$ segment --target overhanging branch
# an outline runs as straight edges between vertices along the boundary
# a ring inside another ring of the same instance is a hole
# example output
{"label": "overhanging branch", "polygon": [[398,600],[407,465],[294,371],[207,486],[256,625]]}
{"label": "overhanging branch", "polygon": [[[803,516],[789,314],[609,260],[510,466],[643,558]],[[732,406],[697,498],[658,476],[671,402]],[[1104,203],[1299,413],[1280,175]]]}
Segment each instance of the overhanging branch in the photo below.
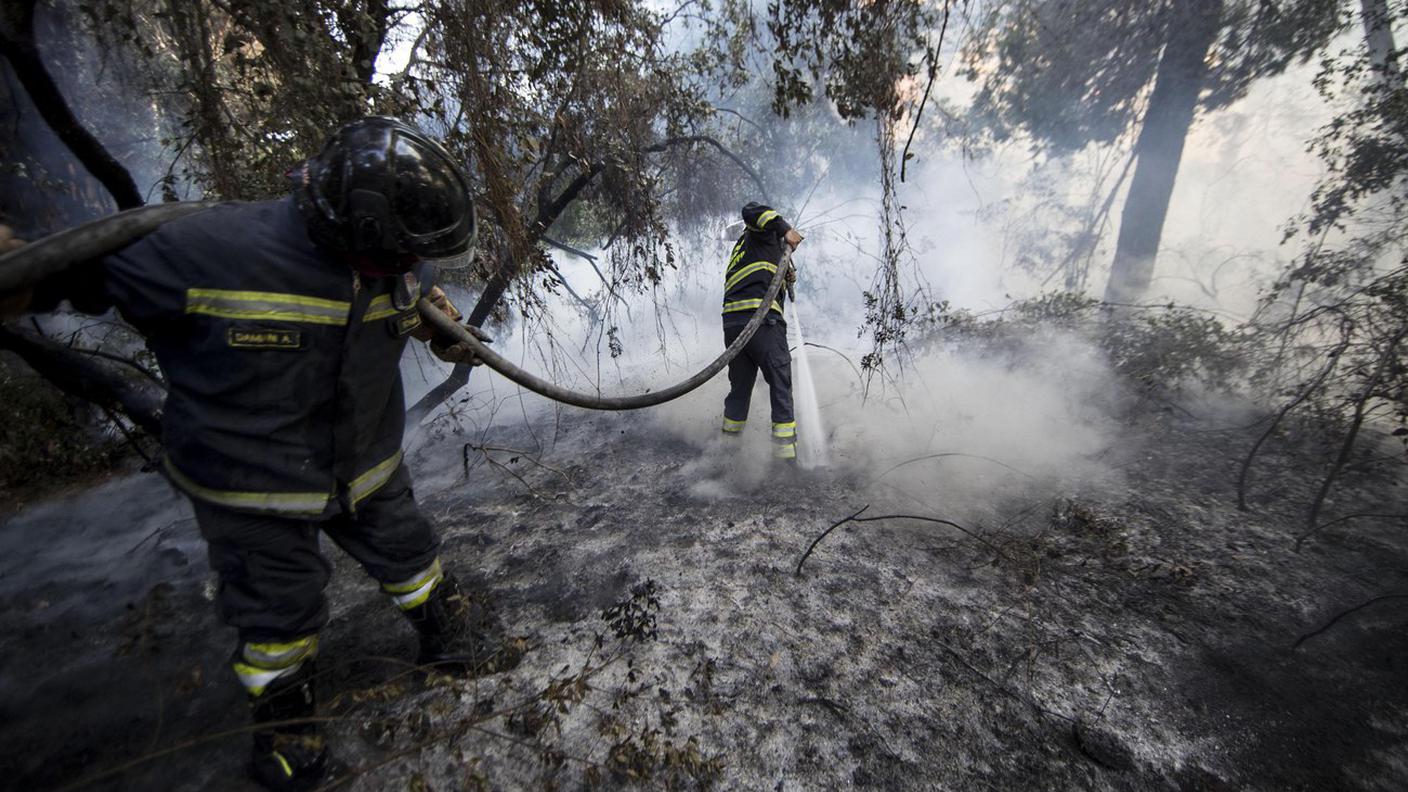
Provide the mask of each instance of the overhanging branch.
{"label": "overhanging branch", "polygon": [[129,209],[145,204],[131,175],[77,119],[41,58],[34,37],[33,23],[36,0],[22,0],[13,4],[0,18],[0,53],[8,60],[32,102],[46,123],[78,160],[112,195],[119,209]]}

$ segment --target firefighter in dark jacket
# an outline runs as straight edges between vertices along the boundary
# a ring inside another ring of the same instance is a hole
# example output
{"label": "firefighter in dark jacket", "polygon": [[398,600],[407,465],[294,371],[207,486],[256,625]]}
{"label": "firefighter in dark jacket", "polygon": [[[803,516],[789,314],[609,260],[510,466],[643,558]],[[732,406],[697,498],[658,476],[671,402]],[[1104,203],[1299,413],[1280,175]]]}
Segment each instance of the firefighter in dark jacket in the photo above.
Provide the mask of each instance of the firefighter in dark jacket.
{"label": "firefighter in dark jacket", "polygon": [[[421,636],[418,663],[473,674],[513,664],[489,610],[462,590],[439,561],[439,536],[417,507],[400,450],[405,412],[399,362],[408,337],[430,340],[438,356],[456,362],[477,362],[462,345],[440,346],[422,328],[416,304],[426,298],[459,317],[432,279],[436,264],[467,263],[473,252],[475,225],[467,180],[446,150],[410,126],[389,118],[366,118],[343,127],[296,174],[293,194],[280,200],[222,205],[174,221],[101,262],[101,294],[66,294],[84,311],[112,304],[146,337],[170,383],[163,416],[164,472],[190,498],[220,584],[217,603],[224,621],[239,630],[232,668],[249,695],[256,724],[312,718],[317,708],[314,684],[319,632],[329,619],[324,589],[332,569],[318,548],[321,532],[360,563]],[[328,754],[315,723],[304,722],[255,730],[251,774],[272,789],[309,789],[324,775]]]}
{"label": "firefighter in dark jacket", "polygon": [[[771,430],[774,458],[795,464],[797,428],[792,405],[791,364],[781,295],[772,304],[765,320],[740,353],[729,364],[730,391],[725,400],[722,430],[727,437],[738,437],[746,425],[753,386],[760,370],[769,388],[772,426]],[[783,253],[795,250],[803,238],[778,212],[765,205],[751,202],[741,209],[745,229],[732,249],[726,270],[722,314],[725,346],[732,344],[759,306],[778,267],[786,260]],[[788,283],[795,282],[796,275],[789,262]]]}

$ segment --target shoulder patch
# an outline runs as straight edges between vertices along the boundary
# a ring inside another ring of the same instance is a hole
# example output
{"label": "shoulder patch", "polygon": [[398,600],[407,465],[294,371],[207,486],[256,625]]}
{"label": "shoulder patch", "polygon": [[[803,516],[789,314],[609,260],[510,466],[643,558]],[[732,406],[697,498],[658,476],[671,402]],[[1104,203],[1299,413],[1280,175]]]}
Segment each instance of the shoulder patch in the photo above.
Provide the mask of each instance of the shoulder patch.
{"label": "shoulder patch", "polygon": [[401,317],[396,320],[396,333],[399,337],[405,335],[419,327],[422,321],[419,313],[412,313]]}

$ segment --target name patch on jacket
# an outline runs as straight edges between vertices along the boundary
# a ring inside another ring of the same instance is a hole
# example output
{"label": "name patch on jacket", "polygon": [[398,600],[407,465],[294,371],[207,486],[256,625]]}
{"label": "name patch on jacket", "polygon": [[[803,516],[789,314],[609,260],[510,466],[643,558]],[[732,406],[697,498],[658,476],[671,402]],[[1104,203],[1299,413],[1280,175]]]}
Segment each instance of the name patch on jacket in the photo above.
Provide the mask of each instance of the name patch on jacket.
{"label": "name patch on jacket", "polygon": [[301,349],[301,332],[296,330],[240,329],[231,327],[227,332],[227,346],[238,348],[269,349]]}

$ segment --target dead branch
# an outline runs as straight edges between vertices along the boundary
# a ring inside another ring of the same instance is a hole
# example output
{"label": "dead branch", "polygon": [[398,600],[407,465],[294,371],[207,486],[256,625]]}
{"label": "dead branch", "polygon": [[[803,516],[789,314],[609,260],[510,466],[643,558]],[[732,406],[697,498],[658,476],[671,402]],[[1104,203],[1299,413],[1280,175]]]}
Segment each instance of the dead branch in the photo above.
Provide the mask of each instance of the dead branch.
{"label": "dead branch", "polygon": [[950,19],[952,0],[945,0],[942,23],[937,44],[927,50],[925,59],[928,63],[926,87],[916,111],[914,121],[902,152],[900,175],[900,182],[905,182],[907,162],[911,155],[909,151],[922,119],[922,115],[939,72],[938,58]]}
{"label": "dead branch", "polygon": [[1312,504],[1307,522],[1308,530],[1296,539],[1295,551],[1299,553],[1305,540],[1316,533],[1320,528],[1317,524],[1320,511],[1327,495],[1349,458],[1366,415],[1366,406],[1375,395],[1375,391],[1385,374],[1390,364],[1395,362],[1397,347],[1408,332],[1408,327],[1400,330],[1387,344],[1368,382],[1364,384],[1362,392],[1355,401],[1353,418],[1339,451]]}
{"label": "dead branch", "polygon": [[832,352],[840,357],[848,363],[856,375],[858,380],[863,380],[863,376],[860,370],[849,357],[832,347],[813,342],[807,341],[803,345],[823,349]]}
{"label": "dead branch", "polygon": [[100,405],[100,408],[122,435],[125,441],[144,461],[146,468],[152,468],[156,463],[152,456],[143,449],[138,440],[124,424],[117,413],[111,408]]}
{"label": "dead branch", "polygon": [[585,260],[597,275],[609,294],[623,305],[627,304],[603,273],[596,263],[598,257],[576,248],[565,244],[544,235],[540,238],[544,243]]}
{"label": "dead branch", "polygon": [[129,209],[145,204],[131,175],[83,125],[76,117],[43,61],[34,38],[34,14],[37,0],[23,0],[9,5],[0,18],[0,52],[9,62],[32,102],[48,126],[83,165],[110,193],[119,209]]}
{"label": "dead branch", "polygon": [[1288,413],[1314,393],[1337,366],[1341,356],[1350,342],[1351,334],[1345,329],[1341,343],[1329,355],[1329,361],[1313,381],[1279,411],[1266,429],[1253,445],[1242,465],[1237,486],[1237,505],[1240,511],[1249,511],[1246,501],[1246,485],[1250,467],[1260,448],[1276,429]]}
{"label": "dead branch", "polygon": [[1343,516],[1320,524],[1316,529],[1318,531],[1333,525],[1355,519],[1368,518],[1400,519],[1408,521],[1408,514],[1394,513],[1356,513]]}
{"label": "dead branch", "polygon": [[1007,687],[976,667],[961,654],[951,647],[940,641],[933,642],[946,651],[962,665],[972,673],[990,685],[999,692],[1029,706],[1039,713],[1054,717],[1074,725],[1080,723],[1079,719],[1050,709],[1040,704],[1034,699],[1025,696]]}
{"label": "dead branch", "polygon": [[74,346],[68,348],[81,353],[111,361],[130,368],[140,374],[156,386],[165,391],[166,383],[151,369],[134,360],[118,355],[100,350]]}
{"label": "dead branch", "polygon": [[683,136],[673,137],[651,146],[645,147],[642,151],[652,153],[657,153],[678,145],[702,143],[709,145],[714,148],[721,154],[732,161],[749,176],[760,191],[760,196],[764,202],[770,205],[774,204],[764,181],[757,171],[741,158],[713,137],[705,135]]}
{"label": "dead branch", "polygon": [[1397,599],[1408,599],[1408,593],[1396,593],[1377,596],[1337,614],[1320,627],[1308,633],[1302,635],[1289,647],[1293,650],[1299,648],[1304,642],[1329,630],[1343,618],[1382,601]]}
{"label": "dead branch", "polygon": [[890,473],[902,467],[918,462],[947,457],[962,457],[978,459],[993,463],[1033,480],[1037,479],[1033,475],[990,457],[956,452],[946,452],[927,455],[904,461],[892,466],[874,478],[870,483],[875,483]]}
{"label": "dead branch", "polygon": [[492,452],[511,453],[526,460],[532,464],[556,474],[562,478],[570,484],[574,483],[572,477],[566,472],[556,467],[543,462],[535,457],[532,452],[512,448],[484,445],[475,446],[470,443],[466,446],[485,453]]}
{"label": "dead branch", "polygon": [[147,389],[140,388],[108,368],[77,352],[50,340],[0,327],[0,349],[7,349],[17,354],[34,370],[65,393],[107,408],[118,409],[151,436],[160,438],[160,398]]}
{"label": "dead branch", "polygon": [[899,514],[864,517],[859,516],[869,508],[868,504],[855,513],[831,525],[815,538],[799,560],[794,574],[800,577],[803,565],[820,541],[838,527],[849,522],[865,522],[894,519],[910,519],[950,526],[986,546],[1000,557],[1010,560],[1000,547],[993,544],[980,534],[949,520],[915,515]]}

